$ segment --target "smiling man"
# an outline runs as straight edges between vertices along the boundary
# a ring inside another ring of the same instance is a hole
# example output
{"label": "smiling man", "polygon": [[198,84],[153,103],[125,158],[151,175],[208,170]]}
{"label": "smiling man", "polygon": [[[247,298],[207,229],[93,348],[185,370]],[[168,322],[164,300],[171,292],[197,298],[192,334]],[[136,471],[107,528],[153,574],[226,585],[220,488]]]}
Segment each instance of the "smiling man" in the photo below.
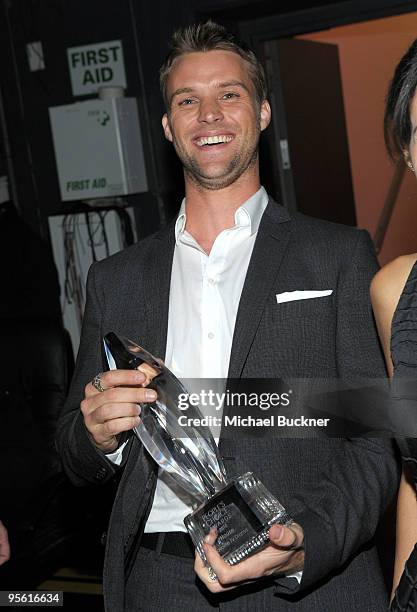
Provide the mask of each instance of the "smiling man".
{"label": "smiling man", "polygon": [[173,142],[177,153],[183,163],[186,179],[192,181],[195,187],[212,190],[222,190],[237,182],[245,174],[248,183],[259,183],[257,163],[259,134],[270,122],[270,108],[267,99],[256,102],[256,93],[244,60],[234,52],[225,50],[214,50],[209,53],[197,52],[176,58],[175,69],[170,74],[166,90],[168,114],[162,120],[166,138]]}
{"label": "smiling man", "polygon": [[167,111],[162,120],[166,138],[172,142],[183,165],[186,185],[186,208],[187,230],[208,255],[216,238],[223,229],[234,227],[236,208],[260,190],[258,155],[258,145],[260,133],[270,123],[271,111],[267,100],[264,79],[260,80],[259,91],[256,90],[246,60],[235,52],[225,49],[215,49],[210,51],[181,54],[174,61],[175,66],[165,67],[161,72],[161,80]]}
{"label": "smiling man", "polygon": [[290,213],[267,195],[259,180],[258,140],[271,118],[263,69],[253,53],[241,45],[219,25],[209,22],[175,32],[170,53],[159,74],[167,112],[161,121],[167,141],[172,142],[184,168],[185,196],[175,222],[155,235],[91,268],[82,338],[75,374],[57,438],[66,470],[76,484],[105,482],[124,469],[115,501],[107,541],[104,581],[106,609],[110,612],[207,610],[341,612],[385,610],[387,600],[373,539],[378,520],[395,493],[398,478],[396,461],[389,445],[380,440],[316,439],[286,439],[273,434],[237,440],[220,433],[219,448],[230,477],[253,470],[295,519],[292,525],[271,527],[268,547],[233,567],[226,565],[214,549],[214,533],[206,541],[205,552],[215,575],[196,557],[183,523],[193,502],[155,465],[131,431],[141,418],[138,404],[154,399],[144,373],[119,370],[106,372],[100,348],[102,336],[110,330],[129,337],[163,359],[176,375],[185,378],[353,378],[385,375],[372,317],[367,288],[378,266],[366,232]]}

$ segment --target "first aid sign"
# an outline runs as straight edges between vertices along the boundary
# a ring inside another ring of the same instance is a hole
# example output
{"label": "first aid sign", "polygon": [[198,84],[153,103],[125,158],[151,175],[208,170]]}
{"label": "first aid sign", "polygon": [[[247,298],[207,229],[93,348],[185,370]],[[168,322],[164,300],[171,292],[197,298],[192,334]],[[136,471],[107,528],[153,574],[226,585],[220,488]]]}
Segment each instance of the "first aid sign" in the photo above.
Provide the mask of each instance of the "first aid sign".
{"label": "first aid sign", "polygon": [[120,40],[105,42],[92,45],[68,48],[67,52],[73,95],[75,96],[90,95],[98,92],[99,87],[106,86],[116,86],[126,88],[126,80],[122,44]]}

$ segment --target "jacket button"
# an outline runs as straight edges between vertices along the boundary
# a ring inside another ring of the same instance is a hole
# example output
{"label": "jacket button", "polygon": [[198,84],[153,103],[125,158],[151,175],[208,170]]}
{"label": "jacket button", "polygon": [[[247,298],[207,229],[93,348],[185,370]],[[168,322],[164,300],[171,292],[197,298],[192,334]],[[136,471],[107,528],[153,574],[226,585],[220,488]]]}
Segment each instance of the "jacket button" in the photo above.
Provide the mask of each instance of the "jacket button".
{"label": "jacket button", "polygon": [[95,477],[98,480],[103,480],[105,477],[107,473],[107,469],[103,467],[100,467],[98,471],[96,472]]}

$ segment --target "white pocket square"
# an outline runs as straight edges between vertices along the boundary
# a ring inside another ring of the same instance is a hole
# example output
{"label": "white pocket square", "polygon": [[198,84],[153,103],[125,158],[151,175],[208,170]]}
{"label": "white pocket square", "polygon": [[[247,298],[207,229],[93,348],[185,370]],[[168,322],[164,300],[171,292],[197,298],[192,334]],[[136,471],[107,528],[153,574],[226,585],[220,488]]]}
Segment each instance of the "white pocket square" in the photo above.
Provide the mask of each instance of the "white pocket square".
{"label": "white pocket square", "polygon": [[328,289],[330,290],[323,290],[319,291],[311,290],[301,290],[288,292],[284,292],[276,295],[277,303],[281,303],[291,301],[299,300],[316,298],[328,296],[332,294],[334,290]]}

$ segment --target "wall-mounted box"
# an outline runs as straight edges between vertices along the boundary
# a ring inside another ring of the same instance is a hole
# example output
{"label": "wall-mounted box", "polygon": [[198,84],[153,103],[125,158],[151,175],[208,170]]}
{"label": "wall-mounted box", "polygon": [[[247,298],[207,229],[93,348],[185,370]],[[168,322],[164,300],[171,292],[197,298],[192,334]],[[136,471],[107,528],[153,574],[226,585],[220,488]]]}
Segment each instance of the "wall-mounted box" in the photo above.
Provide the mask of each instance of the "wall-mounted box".
{"label": "wall-mounted box", "polygon": [[136,98],[119,98],[90,100],[74,104],[50,108],[49,111],[62,200],[80,200],[125,195],[131,193],[146,192],[148,188],[145,168],[143,147]]}

